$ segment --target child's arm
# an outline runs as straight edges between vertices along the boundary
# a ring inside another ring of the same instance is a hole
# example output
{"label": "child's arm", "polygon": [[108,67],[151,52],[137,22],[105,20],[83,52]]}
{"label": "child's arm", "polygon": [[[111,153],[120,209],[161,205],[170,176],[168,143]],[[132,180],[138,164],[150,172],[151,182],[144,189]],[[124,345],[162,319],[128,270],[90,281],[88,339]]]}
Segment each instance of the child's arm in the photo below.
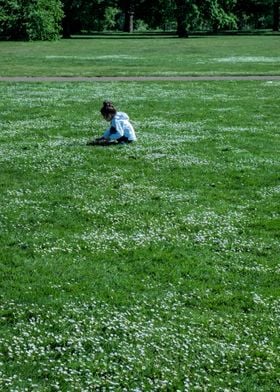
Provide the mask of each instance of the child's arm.
{"label": "child's arm", "polygon": [[116,121],[114,118],[111,122],[111,125],[109,129],[109,136],[110,140],[116,140],[123,136],[124,134],[122,127],[119,121]]}

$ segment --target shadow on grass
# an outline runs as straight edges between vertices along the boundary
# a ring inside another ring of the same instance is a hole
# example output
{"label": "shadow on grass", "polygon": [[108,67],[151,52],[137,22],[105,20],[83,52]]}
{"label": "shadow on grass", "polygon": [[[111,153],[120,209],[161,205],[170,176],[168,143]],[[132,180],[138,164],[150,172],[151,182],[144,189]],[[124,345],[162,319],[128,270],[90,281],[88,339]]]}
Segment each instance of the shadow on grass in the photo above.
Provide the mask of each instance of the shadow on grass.
{"label": "shadow on grass", "polygon": [[74,34],[69,37],[72,39],[113,39],[113,38],[117,39],[121,38],[122,39],[145,39],[166,38],[178,38],[178,37],[175,32],[157,32],[137,33],[139,32],[134,33],[112,32],[97,32],[89,33],[91,32],[88,33]]}
{"label": "shadow on grass", "polygon": [[[141,39],[176,38],[178,39],[179,37],[175,31],[161,31],[135,32],[131,33],[125,32],[90,32],[83,32],[72,34],[68,36],[62,37],[62,39],[127,39]],[[188,37],[181,37],[181,39],[194,38],[204,38],[230,36],[265,36],[269,37],[274,36],[280,36],[280,31],[274,31],[270,30],[251,30],[245,31],[235,30],[214,32],[212,31],[195,31],[189,32]],[[0,41],[10,41],[10,37],[0,35]],[[26,41],[20,38],[17,39],[13,38],[12,41]]]}
{"label": "shadow on grass", "polygon": [[[135,39],[146,39],[169,38],[179,38],[175,31],[170,31],[166,32],[135,32],[131,33],[119,32],[96,32],[80,33],[74,34],[69,37],[71,39]],[[269,36],[267,37],[275,36],[279,36],[280,32],[278,31],[275,32],[271,30],[251,30],[245,31],[234,30],[230,31],[226,31],[216,32],[206,31],[190,32],[188,37],[184,38],[197,38],[212,37],[235,36]]]}

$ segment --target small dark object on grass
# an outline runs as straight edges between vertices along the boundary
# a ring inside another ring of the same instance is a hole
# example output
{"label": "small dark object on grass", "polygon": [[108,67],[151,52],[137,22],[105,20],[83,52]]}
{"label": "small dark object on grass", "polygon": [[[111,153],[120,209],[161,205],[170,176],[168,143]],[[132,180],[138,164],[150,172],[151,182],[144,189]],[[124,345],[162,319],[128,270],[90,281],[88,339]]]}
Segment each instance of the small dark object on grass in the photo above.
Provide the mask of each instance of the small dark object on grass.
{"label": "small dark object on grass", "polygon": [[115,141],[111,141],[103,138],[98,138],[91,141],[89,141],[88,140],[87,145],[96,146],[108,146],[118,144],[118,142],[114,140]]}
{"label": "small dark object on grass", "polygon": [[104,146],[119,145],[123,145],[132,143],[134,141],[128,140],[128,138],[124,136],[121,137],[121,138],[113,140],[107,139],[103,137],[94,139],[95,140],[89,141],[88,140],[87,145],[98,146]]}

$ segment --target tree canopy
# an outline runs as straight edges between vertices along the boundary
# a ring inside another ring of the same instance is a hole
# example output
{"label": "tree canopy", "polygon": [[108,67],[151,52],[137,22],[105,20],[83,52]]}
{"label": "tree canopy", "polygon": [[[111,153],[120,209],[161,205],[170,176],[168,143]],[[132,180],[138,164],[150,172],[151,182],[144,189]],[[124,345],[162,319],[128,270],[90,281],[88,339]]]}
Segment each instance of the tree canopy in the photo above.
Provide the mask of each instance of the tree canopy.
{"label": "tree canopy", "polygon": [[280,0],[152,0],[27,0],[0,0],[0,37],[7,39],[46,40],[58,39],[63,33],[63,37],[69,37],[73,34],[82,32],[103,31],[126,31],[130,32],[152,30],[177,31],[178,36],[187,37],[189,32],[202,30],[217,32],[222,30],[272,28],[279,31],[279,16]]}

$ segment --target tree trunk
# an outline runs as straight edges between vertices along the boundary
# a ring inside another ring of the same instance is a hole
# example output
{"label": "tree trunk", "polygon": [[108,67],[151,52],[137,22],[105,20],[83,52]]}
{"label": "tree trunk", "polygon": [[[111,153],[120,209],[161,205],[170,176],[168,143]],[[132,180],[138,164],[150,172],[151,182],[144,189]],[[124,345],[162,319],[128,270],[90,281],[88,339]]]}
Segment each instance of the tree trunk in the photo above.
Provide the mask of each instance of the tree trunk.
{"label": "tree trunk", "polygon": [[180,38],[186,38],[188,37],[187,24],[187,17],[188,5],[186,0],[178,0],[176,1],[177,9],[177,33]]}
{"label": "tree trunk", "polygon": [[178,19],[180,18],[177,18],[177,19],[177,34],[179,37],[180,38],[188,38],[188,33],[185,22]]}
{"label": "tree trunk", "polygon": [[279,31],[279,15],[280,1],[278,0],[274,0],[273,5],[273,31]]}
{"label": "tree trunk", "polygon": [[66,17],[68,16],[65,16],[62,22],[62,28],[63,34],[63,38],[70,38],[71,36],[70,22],[68,18]]}
{"label": "tree trunk", "polygon": [[134,26],[133,25],[134,12],[130,11],[128,14],[128,31],[129,33],[133,33]]}
{"label": "tree trunk", "polygon": [[127,32],[132,33],[134,29],[134,0],[124,0],[120,1],[120,6],[122,10],[124,13],[125,18],[124,23],[124,31]]}
{"label": "tree trunk", "polygon": [[125,15],[125,31],[131,33],[133,33],[134,27],[134,12],[130,11],[127,11]]}

